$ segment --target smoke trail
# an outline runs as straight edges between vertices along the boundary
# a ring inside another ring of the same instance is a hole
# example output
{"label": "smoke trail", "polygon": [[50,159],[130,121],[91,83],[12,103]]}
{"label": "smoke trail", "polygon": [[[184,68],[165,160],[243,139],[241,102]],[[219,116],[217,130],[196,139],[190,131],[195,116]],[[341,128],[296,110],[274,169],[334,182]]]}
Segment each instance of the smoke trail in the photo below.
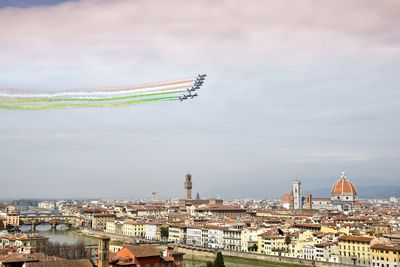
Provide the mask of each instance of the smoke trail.
{"label": "smoke trail", "polygon": [[140,104],[173,101],[190,99],[198,95],[190,93],[200,88],[197,79],[186,79],[177,81],[161,82],[137,86],[133,86],[85,89],[77,89],[58,92],[35,92],[24,90],[0,89],[0,109],[41,110],[52,109],[75,108],[115,107],[127,106]]}
{"label": "smoke trail", "polygon": [[77,103],[75,104],[71,103],[53,104],[40,102],[38,105],[26,103],[17,104],[0,102],[0,108],[4,109],[19,110],[38,110],[57,109],[80,108],[88,108],[111,107],[120,107],[141,104],[156,102],[160,102],[173,101],[179,100],[179,97],[162,97],[158,98],[152,98],[139,100],[135,100],[120,102],[101,103],[97,102],[93,103]]}

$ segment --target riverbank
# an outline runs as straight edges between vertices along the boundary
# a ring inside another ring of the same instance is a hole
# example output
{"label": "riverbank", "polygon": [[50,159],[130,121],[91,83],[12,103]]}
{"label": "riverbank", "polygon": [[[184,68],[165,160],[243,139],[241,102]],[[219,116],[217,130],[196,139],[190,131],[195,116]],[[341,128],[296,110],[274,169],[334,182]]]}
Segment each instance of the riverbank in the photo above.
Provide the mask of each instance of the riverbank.
{"label": "riverbank", "polygon": [[[224,262],[226,267],[247,267],[251,266],[252,267],[303,267],[308,265],[303,265],[297,264],[268,261],[264,260],[250,259],[238,257],[226,256],[225,254],[224,258]],[[191,254],[185,254],[184,258],[185,266],[192,267],[199,267],[206,266],[207,262],[214,262],[215,257],[198,256]]]}
{"label": "riverbank", "polygon": [[[244,267],[248,266],[257,267],[302,267],[306,266],[329,267],[338,267],[343,265],[333,263],[317,262],[308,260],[293,258],[288,258],[275,256],[271,256],[257,253],[251,253],[232,251],[222,251],[227,267]],[[177,246],[177,251],[185,253],[185,259],[189,263],[184,267],[199,267],[206,266],[207,261],[213,262],[216,255],[214,251],[206,249]],[[137,244],[141,241],[146,243],[146,240],[139,240],[135,238],[121,235],[107,233],[86,228],[84,229],[73,229],[78,234],[96,238],[105,235],[109,236],[113,243],[126,244]],[[165,245],[161,245],[160,247],[165,247]],[[153,243],[152,241],[147,243]]]}
{"label": "riverbank", "polygon": [[101,231],[91,230],[93,229],[82,228],[84,229],[74,229],[75,233],[82,235],[87,236],[94,238],[98,238],[105,235],[109,237],[113,243],[119,243],[124,244],[122,243],[128,244],[132,244],[137,243],[137,241],[134,237],[130,237],[122,235],[108,233]]}
{"label": "riverbank", "polygon": [[[338,267],[349,266],[337,263],[323,262],[301,259],[297,258],[293,258],[274,256],[257,253],[249,252],[244,252],[221,250],[222,254],[224,255],[224,259],[232,259],[235,265],[230,266],[239,266],[238,263],[242,261],[246,263],[242,265],[244,266],[247,264],[252,263],[256,265],[247,265],[250,266],[298,266],[296,267],[305,266],[328,267]],[[210,259],[214,259],[216,255],[216,252],[208,249],[189,247],[185,246],[185,247],[180,246],[177,251],[187,254],[186,258],[189,260],[191,259],[202,258]]]}

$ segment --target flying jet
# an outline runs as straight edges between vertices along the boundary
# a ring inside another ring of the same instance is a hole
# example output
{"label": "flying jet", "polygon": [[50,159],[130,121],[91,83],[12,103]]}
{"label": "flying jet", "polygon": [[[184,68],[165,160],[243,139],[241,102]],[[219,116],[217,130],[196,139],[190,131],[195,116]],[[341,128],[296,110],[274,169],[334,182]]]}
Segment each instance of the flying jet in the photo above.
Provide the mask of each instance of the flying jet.
{"label": "flying jet", "polygon": [[198,86],[194,86],[190,88],[187,88],[187,90],[189,93],[199,89],[201,88]]}
{"label": "flying jet", "polygon": [[197,78],[195,81],[195,83],[199,83],[199,82],[203,83],[205,79],[203,78]]}
{"label": "flying jet", "polygon": [[191,99],[193,99],[193,98],[198,96],[198,94],[196,93],[192,95],[191,94]]}
{"label": "flying jet", "polygon": [[187,96],[185,95],[181,96],[183,97],[179,97],[179,99],[182,103],[183,100],[187,100]]}
{"label": "flying jet", "polygon": [[198,74],[198,78],[203,78],[203,80],[206,76],[207,78],[207,74]]}

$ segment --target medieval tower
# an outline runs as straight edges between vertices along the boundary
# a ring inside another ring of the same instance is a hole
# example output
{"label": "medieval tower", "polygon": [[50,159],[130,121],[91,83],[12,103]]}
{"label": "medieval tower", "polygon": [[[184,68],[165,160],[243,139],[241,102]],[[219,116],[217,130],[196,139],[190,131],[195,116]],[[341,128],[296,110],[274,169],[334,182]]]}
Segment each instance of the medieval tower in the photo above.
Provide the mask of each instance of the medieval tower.
{"label": "medieval tower", "polygon": [[187,200],[191,200],[192,198],[192,183],[191,174],[187,173],[189,174],[186,174],[184,186],[185,188],[185,199]]}
{"label": "medieval tower", "polygon": [[110,238],[106,236],[101,236],[99,237],[98,252],[98,257],[97,255],[98,261],[97,266],[100,267],[108,267],[109,265],[109,248]]}

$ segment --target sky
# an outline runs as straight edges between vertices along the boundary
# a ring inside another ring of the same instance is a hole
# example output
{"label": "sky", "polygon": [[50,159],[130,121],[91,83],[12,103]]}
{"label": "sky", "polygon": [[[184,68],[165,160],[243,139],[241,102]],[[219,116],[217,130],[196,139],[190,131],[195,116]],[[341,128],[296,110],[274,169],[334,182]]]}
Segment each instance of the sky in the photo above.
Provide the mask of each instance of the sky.
{"label": "sky", "polygon": [[[271,0],[205,1],[83,0],[78,1],[22,0],[15,1],[1,0],[0,8],[0,88],[21,88],[57,90],[72,88],[134,85],[194,76],[198,73],[207,73],[208,77],[197,98],[191,101],[150,104],[129,107],[32,111],[0,110],[0,198],[150,198],[153,191],[164,197],[182,197],[184,177],[188,171],[193,175],[193,194],[227,196],[232,188],[254,188],[265,198],[276,196],[289,192],[292,180],[301,179],[304,190],[331,187],[344,169],[357,186],[388,184],[400,184],[400,16],[400,2],[395,0],[369,1],[365,0],[343,1]],[[257,194],[248,189],[248,196]]]}

